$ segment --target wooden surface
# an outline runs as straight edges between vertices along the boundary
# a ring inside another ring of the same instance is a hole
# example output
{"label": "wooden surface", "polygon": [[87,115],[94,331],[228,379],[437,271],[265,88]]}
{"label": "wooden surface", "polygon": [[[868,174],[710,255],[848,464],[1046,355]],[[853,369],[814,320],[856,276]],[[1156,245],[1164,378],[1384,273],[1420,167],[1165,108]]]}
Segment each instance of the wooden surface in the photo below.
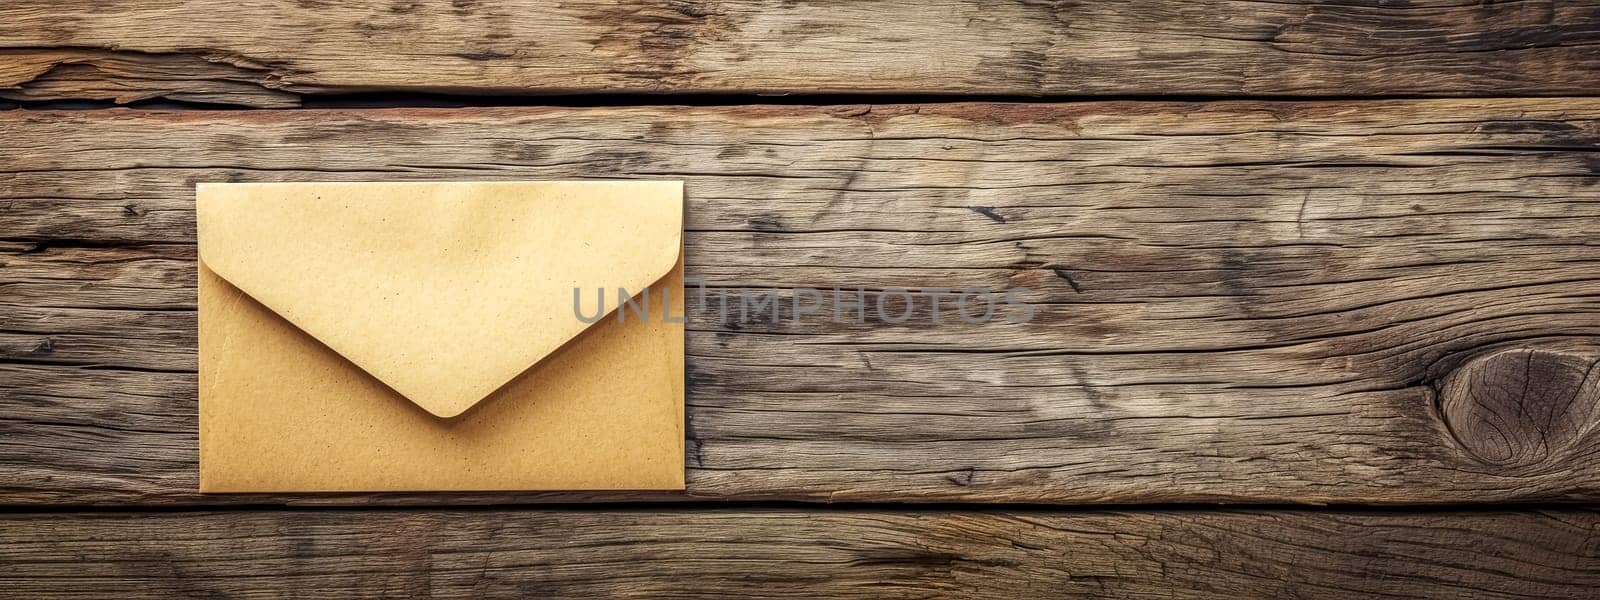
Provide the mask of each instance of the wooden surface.
{"label": "wooden surface", "polygon": [[[879,106],[179,112],[0,112],[0,181],[4,181],[0,315],[0,501],[27,505],[246,502],[473,502],[616,499],[792,499],[809,501],[1099,503],[1109,502],[1446,503],[1597,500],[1600,279],[1596,277],[1600,101],[1595,99],[885,105]],[[934,324],[926,303],[906,322],[833,323],[827,316],[747,322],[700,309],[689,316],[687,495],[439,495],[372,497],[197,496],[195,481],[193,184],[206,181],[587,179],[595,176],[686,180],[688,272],[706,277],[715,298],[741,288],[1027,288],[1038,313],[1030,323]]]}
{"label": "wooden surface", "polygon": [[849,2],[774,0],[500,0],[323,2],[312,0],[117,0],[73,3],[54,0],[8,0],[0,9],[0,97],[27,99],[112,99],[123,102],[154,97],[264,107],[294,106],[303,94],[402,91],[468,95],[678,93],[1028,95],[1364,96],[1387,95],[1497,96],[1591,94],[1600,60],[1600,5],[1591,1],[1533,0],[1494,2],[1357,0],[1336,2],[1244,0],[1087,2],[1051,1],[884,0]]}
{"label": "wooden surface", "polygon": [[305,597],[775,598],[1328,598],[1592,598],[1600,583],[1600,515],[1590,510],[1460,512],[1223,511],[1055,512],[1021,511],[764,510],[660,511],[656,510],[540,511],[498,510],[245,511],[184,513],[89,513],[9,514],[0,518],[0,587],[23,598],[93,597],[115,589],[117,597]]}
{"label": "wooden surface", "polygon": [[[231,0],[0,1],[0,109],[0,158],[0,597],[274,597],[1449,598],[1591,598],[1600,578],[1600,128],[1600,5],[1593,0],[1133,0],[1121,3],[1056,0]],[[688,316],[686,493],[590,493],[199,496],[196,491],[194,183],[210,181],[407,181],[670,178],[687,182],[686,269],[708,281],[709,303]],[[709,308],[743,290],[860,288],[870,304],[890,288],[1028,288],[1033,320],[972,325],[919,301],[907,322],[833,323],[827,296],[818,315],[747,320]]]}

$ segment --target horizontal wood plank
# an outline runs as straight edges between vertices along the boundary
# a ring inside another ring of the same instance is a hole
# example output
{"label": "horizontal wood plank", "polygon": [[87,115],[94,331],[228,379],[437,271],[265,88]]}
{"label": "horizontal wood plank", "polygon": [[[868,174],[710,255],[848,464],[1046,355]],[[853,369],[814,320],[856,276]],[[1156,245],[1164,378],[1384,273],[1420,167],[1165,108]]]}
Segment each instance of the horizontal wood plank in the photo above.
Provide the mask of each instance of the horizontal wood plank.
{"label": "horizontal wood plank", "polygon": [[467,597],[612,598],[616,597],[1043,598],[1591,598],[1600,584],[1600,513],[1582,510],[1409,513],[1280,511],[992,512],[724,509],[687,511],[326,510],[177,513],[57,513],[0,515],[0,586],[19,597]]}
{"label": "horizontal wood plank", "polygon": [[1332,96],[1381,95],[1593,95],[1600,70],[1600,4],[1587,0],[1524,0],[1512,2],[1248,0],[1081,2],[985,2],[973,0],[878,0],[870,2],[797,2],[786,0],[508,0],[322,2],[311,0],[116,0],[73,4],[44,0],[10,0],[0,7],[0,97],[35,100],[92,98],[124,102],[155,97],[266,107],[296,105],[303,94],[400,91],[471,95],[636,93]]}
{"label": "horizontal wood plank", "polygon": [[[1600,356],[1599,99],[1405,101],[884,105],[878,106],[204,112],[0,112],[0,373],[0,503],[475,502],[707,498],[833,501],[1421,503],[1600,500],[1600,378],[1591,377]],[[687,495],[198,496],[195,491],[194,183],[211,181],[592,179],[596,177],[684,179],[687,192],[686,268],[708,281],[711,302],[690,313]],[[870,304],[885,288],[1023,288],[1037,312],[1031,322],[968,324],[918,303],[907,321],[833,322],[829,298],[819,314],[756,321],[717,313],[714,302],[743,290],[799,287],[866,289]]]}

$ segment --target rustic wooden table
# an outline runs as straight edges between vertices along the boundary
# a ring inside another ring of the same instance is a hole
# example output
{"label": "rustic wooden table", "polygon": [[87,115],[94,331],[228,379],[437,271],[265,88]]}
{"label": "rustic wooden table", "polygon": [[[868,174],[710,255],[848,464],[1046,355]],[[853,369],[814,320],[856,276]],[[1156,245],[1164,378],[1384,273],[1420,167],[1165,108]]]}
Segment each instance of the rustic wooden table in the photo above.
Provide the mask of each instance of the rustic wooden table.
{"label": "rustic wooden table", "polygon": [[[428,0],[335,3],[310,0],[9,0],[0,9],[0,150],[0,594],[23,596],[387,596],[1220,597],[1600,597],[1600,276],[1600,4],[1561,0],[1176,1]],[[686,267],[720,297],[745,288],[1027,288],[1038,313],[1030,323],[934,324],[923,305],[910,321],[736,320],[698,311],[689,320],[687,492],[210,496],[196,493],[194,183],[204,181],[460,181],[594,178],[683,179],[687,192]]]}

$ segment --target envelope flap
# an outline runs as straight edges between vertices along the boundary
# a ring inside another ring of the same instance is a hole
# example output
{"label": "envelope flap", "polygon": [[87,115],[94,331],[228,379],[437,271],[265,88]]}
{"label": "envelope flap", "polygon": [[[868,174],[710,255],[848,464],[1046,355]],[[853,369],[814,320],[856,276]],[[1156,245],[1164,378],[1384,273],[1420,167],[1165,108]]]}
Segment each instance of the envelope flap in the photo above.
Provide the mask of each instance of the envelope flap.
{"label": "envelope flap", "polygon": [[682,182],[613,182],[201,184],[196,194],[200,259],[214,272],[432,414],[441,417],[457,416],[586,329],[574,311],[574,289],[587,290],[585,310],[593,313],[595,288],[607,289],[607,309],[614,310],[617,288],[639,293],[673,269],[681,249]]}

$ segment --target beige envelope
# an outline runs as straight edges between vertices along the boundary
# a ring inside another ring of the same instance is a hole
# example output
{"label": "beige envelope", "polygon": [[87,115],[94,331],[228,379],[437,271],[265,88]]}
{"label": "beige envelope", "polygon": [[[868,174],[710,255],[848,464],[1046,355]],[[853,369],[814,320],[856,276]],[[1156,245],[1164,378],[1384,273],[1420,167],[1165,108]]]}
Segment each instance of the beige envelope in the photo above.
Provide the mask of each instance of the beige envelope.
{"label": "beige envelope", "polygon": [[[200,485],[203,492],[633,489],[683,489],[682,182],[507,182],[503,183],[348,183],[200,184],[197,191],[200,341]],[[602,291],[607,315],[592,324]],[[633,303],[619,312],[619,287]],[[576,311],[574,288],[583,291]]]}

